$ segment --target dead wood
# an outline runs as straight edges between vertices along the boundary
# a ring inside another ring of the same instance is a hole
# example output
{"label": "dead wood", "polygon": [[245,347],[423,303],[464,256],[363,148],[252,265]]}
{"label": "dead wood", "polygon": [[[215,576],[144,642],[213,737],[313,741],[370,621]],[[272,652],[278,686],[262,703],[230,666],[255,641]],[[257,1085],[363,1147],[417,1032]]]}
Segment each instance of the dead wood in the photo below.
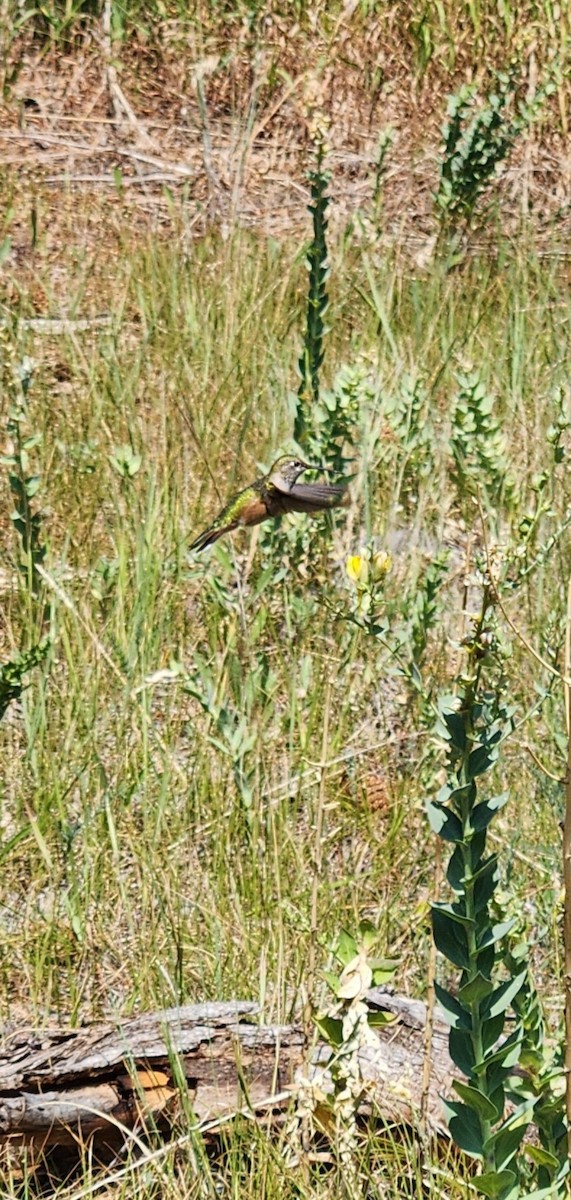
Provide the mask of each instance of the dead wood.
{"label": "dead wood", "polygon": [[[295,1088],[295,1073],[307,1059],[302,1030],[297,1025],[269,1026],[255,1024],[256,1004],[236,1001],[184,1006],[78,1029],[4,1029],[0,1044],[0,1145],[30,1144],[40,1149],[86,1140],[116,1141],[117,1129],[143,1129],[149,1117],[154,1125],[166,1127],[176,1119],[185,1082],[192,1110],[199,1124],[239,1111],[283,1106]],[[362,1073],[373,1082],[373,1100],[387,1120],[414,1121],[420,1107],[425,1005],[373,989],[369,997],[372,1006],[396,1012],[399,1021],[380,1032],[378,1047],[362,1053]],[[435,1023],[429,1114],[433,1128],[441,1127],[439,1092],[448,1090],[453,1067],[447,1053],[447,1030]],[[309,1056],[313,1072],[327,1059],[327,1048],[319,1045]]]}

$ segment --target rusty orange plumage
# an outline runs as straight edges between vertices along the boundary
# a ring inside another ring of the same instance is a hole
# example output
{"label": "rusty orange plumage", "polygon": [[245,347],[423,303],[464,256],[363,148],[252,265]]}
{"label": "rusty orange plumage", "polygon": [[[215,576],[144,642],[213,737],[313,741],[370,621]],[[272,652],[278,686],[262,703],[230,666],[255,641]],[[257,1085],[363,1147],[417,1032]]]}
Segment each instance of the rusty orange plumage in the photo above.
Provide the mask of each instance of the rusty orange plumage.
{"label": "rusty orange plumage", "polygon": [[202,532],[190,545],[190,550],[200,551],[225,534],[241,526],[249,527],[290,512],[303,512],[315,515],[345,503],[346,492],[344,485],[330,485],[322,483],[298,484],[297,479],[305,470],[318,469],[294,457],[282,456],[273,465],[268,474],[258,478],[232,498],[207,529]]}

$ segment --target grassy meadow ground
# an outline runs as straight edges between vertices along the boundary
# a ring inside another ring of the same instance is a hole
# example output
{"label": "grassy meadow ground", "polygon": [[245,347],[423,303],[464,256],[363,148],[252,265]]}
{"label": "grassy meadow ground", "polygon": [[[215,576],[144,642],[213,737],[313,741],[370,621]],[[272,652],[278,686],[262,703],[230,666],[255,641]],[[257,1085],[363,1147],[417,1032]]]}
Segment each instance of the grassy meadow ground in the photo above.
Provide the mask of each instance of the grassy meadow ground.
{"label": "grassy meadow ground", "polygon": [[[107,195],[19,182],[7,164],[1,343],[5,454],[14,451],[9,411],[21,400],[22,363],[29,373],[24,434],[40,436],[29,451],[46,573],[35,596],[18,567],[21,553],[6,465],[1,490],[2,660],[48,635],[48,654],[0,725],[2,769],[2,880],[0,892],[0,1011],[3,1021],[68,1023],[206,999],[254,998],[268,1023],[300,1016],[313,951],[321,969],[337,932],[368,917],[381,929],[383,953],[399,959],[397,990],[425,997],[436,848],[424,814],[424,798],[442,782],[442,750],[433,732],[431,703],[458,678],[483,540],[473,483],[480,485],[489,543],[536,566],[504,603],[511,620],[547,663],[562,667],[569,555],[568,537],[558,536],[571,504],[567,467],[554,467],[551,428],[569,407],[570,274],[568,261],[528,224],[506,233],[500,221],[486,230],[494,252],[474,246],[454,269],[442,254],[417,260],[405,236],[386,239],[382,204],[336,215],[333,174],[328,326],[321,384],[353,405],[350,505],[334,522],[288,518],[282,532],[243,532],[196,558],[185,547],[230,493],[267,466],[292,435],[292,402],[305,321],[307,222],[276,235],[210,220],[197,236],[189,197],[169,191],[159,224],[144,221],[120,183]],[[517,730],[505,745],[490,788],[511,790],[511,800],[494,825],[501,854],[503,905],[524,920],[540,992],[556,1029],[561,1005],[561,837],[564,718],[561,688],[498,613],[506,692],[517,707]],[[122,1196],[337,1196],[340,1181],[291,1170],[256,1130],[235,1126],[219,1174],[198,1180],[193,1155],[126,1178],[108,1193]],[[394,558],[384,589],[387,620],[419,667],[428,701],[420,703],[388,653],[350,624],[354,595],[344,561],[370,540]],[[372,1195],[467,1196],[466,1185],[438,1164],[423,1173],[393,1144],[380,1174],[365,1146],[363,1169]],[[472,440],[456,414],[470,376],[493,398],[493,429]],[[52,328],[36,321],[63,313],[106,321]],[[451,450],[455,436],[468,460],[461,469]],[[6,1167],[5,1195],[22,1188]],[[313,912],[316,853],[321,863]]]}

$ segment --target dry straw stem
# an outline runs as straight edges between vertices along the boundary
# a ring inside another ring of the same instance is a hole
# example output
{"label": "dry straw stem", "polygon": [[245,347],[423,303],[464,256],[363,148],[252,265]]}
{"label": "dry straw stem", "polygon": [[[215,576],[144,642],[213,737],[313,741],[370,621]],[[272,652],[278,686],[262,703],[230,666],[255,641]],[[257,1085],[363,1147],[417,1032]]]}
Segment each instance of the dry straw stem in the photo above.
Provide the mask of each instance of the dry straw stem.
{"label": "dry straw stem", "polygon": [[[63,1192],[59,1194],[59,1200],[83,1200],[102,1190],[115,1186],[139,1170],[159,1163],[191,1143],[197,1135],[213,1132],[232,1122],[238,1116],[248,1116],[291,1100],[292,1093],[288,1090],[279,1092],[265,1098],[245,1109],[238,1108],[215,1119],[197,1124],[195,1128],[154,1151],[148,1152],[146,1146],[135,1139],[142,1152],[141,1157],[118,1170],[104,1174],[87,1185],[74,1191]],[[125,1129],[125,1133],[133,1138],[132,1132]],[[121,1129],[120,1123],[111,1121]],[[109,1113],[104,1118],[110,1121]]]}
{"label": "dry straw stem", "polygon": [[327,678],[324,703],[322,741],[321,764],[315,821],[315,843],[311,895],[310,937],[307,978],[307,993],[308,999],[306,1007],[307,1029],[308,1035],[311,1028],[312,1010],[315,1002],[314,991],[315,986],[317,942],[319,930],[319,889],[322,873],[322,847],[326,786],[326,769],[329,741],[329,727],[331,700],[331,680]]}
{"label": "dry straw stem", "polygon": [[562,777],[557,775],[548,769],[536,753],[532,746],[528,743],[523,743],[521,747],[528,752],[533,761],[545,776],[560,785],[564,780]]}
{"label": "dry straw stem", "polygon": [[[41,144],[60,147],[67,155],[83,157],[90,156],[109,155],[113,157],[123,157],[136,163],[154,167],[159,172],[179,176],[184,179],[196,179],[196,169],[188,164],[159,158],[156,154],[146,154],[129,146],[121,145],[108,146],[97,143],[88,143],[62,137],[41,131]],[[37,143],[38,134],[25,131],[12,132],[8,131],[1,136],[8,141]],[[63,175],[62,179],[69,179],[69,175]]]}
{"label": "dry straw stem", "polygon": [[138,138],[149,146],[153,147],[153,141],[142,126],[130,104],[119,85],[116,66],[113,60],[112,39],[112,0],[104,0],[101,27],[106,81],[116,122],[120,123],[125,117],[136,133]]}
{"label": "dry straw stem", "polygon": [[[436,995],[435,997],[435,987],[437,959],[436,942],[431,937],[429,952],[427,978],[426,1019],[424,1034],[424,1054],[421,1099],[421,1130],[424,1137],[428,1138],[429,1124],[430,1085],[432,1070],[432,1049]],[[442,851],[440,839],[435,839],[434,862],[433,892],[434,902],[439,902],[442,877]]]}
{"label": "dry straw stem", "polygon": [[571,681],[568,674],[568,667],[566,666],[564,675],[551,665],[548,661],[544,659],[515,624],[509,615],[498,594],[490,568],[488,558],[488,571],[493,590],[494,600],[507,623],[509,627],[529,654],[550,674],[555,678],[561,679],[567,692],[571,686]]}
{"label": "dry straw stem", "polygon": [[484,548],[486,560],[486,568],[492,590],[494,603],[499,609],[509,627],[528,653],[552,676],[561,680],[567,692],[571,687],[571,680],[569,676],[569,665],[566,661],[564,674],[540,655],[521,631],[514,623],[501,599],[496,579],[494,577],[485,521],[481,500],[478,495],[478,505],[483,535]]}
{"label": "dry straw stem", "polygon": [[563,858],[565,901],[564,928],[565,1026],[566,1034],[565,1057],[567,1134],[568,1156],[571,1163],[571,689],[569,683],[569,678],[571,671],[571,578],[568,585],[565,654],[565,703],[567,734],[567,764],[565,798],[565,812],[563,846]]}

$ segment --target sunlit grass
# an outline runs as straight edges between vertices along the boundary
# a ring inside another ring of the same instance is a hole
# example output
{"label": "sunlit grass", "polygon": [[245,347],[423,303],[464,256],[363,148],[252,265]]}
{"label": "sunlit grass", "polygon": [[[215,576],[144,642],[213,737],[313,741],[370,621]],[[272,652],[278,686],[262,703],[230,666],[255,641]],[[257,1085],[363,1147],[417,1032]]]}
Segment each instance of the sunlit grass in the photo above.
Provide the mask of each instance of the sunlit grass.
{"label": "sunlit grass", "polygon": [[[308,527],[307,548],[296,569],[286,571],[257,533],[241,532],[201,559],[187,559],[185,543],[234,488],[249,481],[290,433],[304,299],[303,246],[242,232],[187,242],[130,235],[125,227],[111,244],[89,248],[99,287],[87,310],[111,314],[111,326],[49,336],[15,324],[7,329],[2,421],[13,398],[12,367],[28,354],[37,362],[28,401],[29,425],[43,437],[35,451],[50,578],[43,596],[53,648],[0,728],[4,772],[1,937],[3,1017],[79,1019],[217,997],[259,999],[266,1021],[288,1020],[297,1011],[309,955],[319,764],[326,765],[326,802],[318,896],[318,932],[323,965],[334,933],[369,916],[383,931],[386,952],[400,957],[399,989],[424,992],[434,849],[423,815],[424,790],[438,783],[438,762],[428,722],[395,667],[349,625],[351,597],[343,562],[370,537],[393,551],[394,567],[386,582],[387,612],[405,630],[428,565],[445,544],[452,555],[421,671],[435,692],[451,685],[457,671],[464,587],[480,537],[478,508],[453,482],[449,449],[450,415],[459,371],[477,368],[496,405],[518,494],[486,512],[489,536],[509,545],[533,496],[534,475],[551,467],[547,430],[557,414],[557,390],[566,387],[570,298],[566,267],[537,257],[532,243],[500,244],[497,259],[473,258],[451,273],[438,260],[421,272],[398,246],[391,251],[357,234],[333,245],[324,384],[345,364],[363,363],[374,381],[360,414],[351,508],[332,536],[321,521]],[[521,745],[524,740],[557,777],[563,724],[560,696],[547,692],[544,703],[506,748],[497,774],[513,788],[503,825],[512,847],[505,858],[506,887],[515,910],[527,899],[541,980],[553,991],[559,974],[557,888],[561,791]],[[569,542],[562,540],[518,596],[512,617],[544,654],[560,655]],[[264,1176],[268,1195],[335,1195],[336,1183],[293,1180],[266,1144],[250,1159],[237,1134],[225,1171],[254,1197]],[[2,534],[4,650],[25,645],[39,616],[14,568],[18,547],[4,478]],[[522,714],[537,701],[538,673],[511,632],[507,685]],[[407,376],[424,387],[418,427],[394,426],[390,398],[401,396]],[[38,252],[33,279],[17,276],[20,311],[29,312],[32,286],[52,295],[50,258]],[[85,263],[71,240],[64,261],[67,288],[82,315]],[[570,501],[568,481],[560,471],[539,537],[560,521]],[[183,1168],[161,1166],[161,1194],[199,1194]],[[117,448],[126,446],[141,459],[132,477],[117,470]],[[440,1183],[416,1177],[412,1158],[410,1194],[439,1194]],[[327,702],[334,714],[324,743],[323,714]]]}
{"label": "sunlit grass", "polygon": [[[299,50],[310,53],[317,30],[323,50],[346,60],[346,28],[359,40],[358,52],[368,65],[364,83],[372,89],[378,88],[380,80],[374,52],[376,24],[384,30],[385,46],[399,46],[407,55],[408,68],[420,81],[435,64],[440,73],[452,72],[460,65],[477,61],[502,70],[516,58],[525,64],[531,48],[542,58],[543,52],[567,54],[570,34],[569,13],[545,0],[497,5],[491,0],[447,0],[431,6],[384,0],[362,0],[348,12],[342,3],[298,1],[284,15]],[[112,40],[122,51],[131,41],[163,47],[180,44],[186,48],[191,40],[197,48],[215,45],[226,48],[231,60],[239,41],[251,47],[264,35],[268,21],[275,17],[275,7],[265,0],[252,3],[239,0],[232,4],[199,3],[189,7],[180,0],[161,3],[156,0],[130,0],[125,4],[112,3],[110,8]],[[67,0],[51,0],[43,5],[30,4],[23,14],[17,5],[9,4],[3,16],[3,38],[7,49],[22,31],[35,37],[36,43],[55,49],[76,45],[101,19],[100,7],[90,0],[71,5]],[[268,83],[280,81],[274,65],[268,76]]]}

